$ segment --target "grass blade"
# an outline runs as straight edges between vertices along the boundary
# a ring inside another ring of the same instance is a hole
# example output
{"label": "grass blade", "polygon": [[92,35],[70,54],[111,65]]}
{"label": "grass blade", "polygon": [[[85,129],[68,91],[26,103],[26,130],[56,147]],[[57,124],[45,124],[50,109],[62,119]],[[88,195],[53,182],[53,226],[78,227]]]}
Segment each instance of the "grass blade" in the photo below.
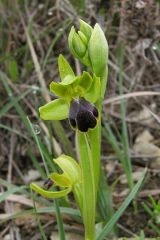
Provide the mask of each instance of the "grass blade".
{"label": "grass blade", "polygon": [[[63,224],[63,219],[62,219],[58,203],[58,200],[55,200],[55,205],[57,221],[59,232],[59,234],[60,240],[65,240],[65,234]],[[40,153],[43,160],[44,165],[47,176],[49,177],[49,171],[47,165],[45,161],[45,159],[42,148],[37,135],[36,135],[32,125],[28,117],[27,119],[28,123],[30,127],[32,134],[38,147]],[[46,240],[44,232],[40,222],[39,219],[37,219],[38,223],[41,233],[42,237]],[[34,203],[34,207],[36,212],[37,214],[37,212],[36,208],[35,203]],[[34,199],[33,201],[34,202]]]}
{"label": "grass blade", "polygon": [[40,230],[41,236],[43,240],[47,240],[47,238],[43,229],[42,225],[40,221],[39,215],[37,213],[35,202],[35,197],[31,189],[31,195],[33,203],[33,206],[34,210],[37,223]]}
{"label": "grass blade", "polygon": [[[127,125],[125,120],[126,116],[127,102],[123,99],[122,98],[120,106],[121,108],[122,130],[122,140],[124,152],[124,159],[122,163],[124,168],[125,173],[128,181],[128,186],[129,184],[130,189],[132,189],[134,184],[133,182],[132,173],[132,168],[130,155],[129,150],[129,145]],[[123,73],[123,66],[125,53],[125,49],[123,45],[121,44],[120,43],[119,60],[120,69],[119,74],[119,89],[120,95],[123,95]]]}
{"label": "grass blade", "polygon": [[[14,105],[15,103],[11,101],[9,102],[4,106],[3,107],[0,111],[0,118],[2,118],[13,106],[14,108]],[[27,89],[26,91],[19,96],[14,98],[16,99],[15,100],[17,103],[25,97],[31,92],[32,92],[32,89]],[[0,72],[0,80],[3,81],[2,78],[3,80],[4,75]]]}
{"label": "grass blade", "polygon": [[104,240],[104,239],[110,232],[114,226],[115,224],[121,216],[125,210],[131,202],[136,195],[140,188],[144,179],[147,169],[145,169],[145,170],[138,182],[137,182],[128,196],[124,201],[120,207],[114,214],[113,216],[110,220],[105,226],[102,231],[97,238],[97,240]]}
{"label": "grass blade", "polygon": [[[6,216],[6,217],[2,218],[4,219],[0,221],[0,224],[4,223],[10,220],[23,217],[29,215],[33,215],[35,214],[35,210],[33,209],[29,209],[31,210],[25,210],[14,213],[9,214],[9,217],[7,213]],[[81,216],[79,210],[71,208],[61,207],[59,207],[61,212],[62,213],[66,215],[68,215],[78,219],[80,223],[81,219]],[[54,206],[48,206],[50,207],[46,207],[38,208],[37,206],[36,210],[38,214],[48,214],[52,213],[55,214],[56,212],[56,210]]]}
{"label": "grass blade", "polygon": [[108,185],[105,177],[103,169],[101,167],[100,178],[99,182],[98,197],[97,202],[98,212],[103,220],[103,221],[108,222],[111,218],[113,215],[112,197],[111,190]]}
{"label": "grass blade", "polygon": [[3,193],[4,194],[0,195],[0,202],[4,201],[8,196],[16,192],[22,191],[22,190],[27,188],[27,186],[20,186],[22,187],[17,187],[11,188]]}
{"label": "grass blade", "polygon": [[56,200],[55,203],[56,215],[57,221],[58,229],[60,240],[65,240],[65,233],[64,228],[63,221],[60,210],[58,200]]}

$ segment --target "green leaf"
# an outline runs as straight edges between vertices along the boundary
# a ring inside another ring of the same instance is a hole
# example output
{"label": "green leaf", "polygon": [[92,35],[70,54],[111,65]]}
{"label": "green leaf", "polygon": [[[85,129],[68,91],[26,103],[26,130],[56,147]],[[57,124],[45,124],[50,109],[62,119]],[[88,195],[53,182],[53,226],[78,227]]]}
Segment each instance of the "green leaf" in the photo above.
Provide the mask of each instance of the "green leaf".
{"label": "green leaf", "polygon": [[108,45],[104,34],[102,30],[98,24],[96,24],[93,30],[88,46],[89,56],[92,66],[93,72],[97,75],[95,76],[100,77],[104,75],[104,71],[106,71],[107,64],[108,58]]}
{"label": "green leaf", "polygon": [[58,66],[61,80],[63,81],[64,80],[66,76],[71,75],[69,76],[75,77],[75,75],[70,65],[63,55],[61,53],[58,58]]}
{"label": "green leaf", "polygon": [[81,169],[79,165],[72,157],[62,154],[62,155],[55,159],[53,161],[61,168],[65,175],[72,183],[73,184],[75,184],[77,182],[81,182]]}
{"label": "green leaf", "polygon": [[119,208],[114,214],[112,218],[110,220],[105,226],[102,231],[98,236],[96,240],[103,240],[109,233],[112,229],[115,224],[121,216],[125,210],[131,202],[136,195],[140,188],[144,179],[147,169],[145,169],[145,170],[141,177],[128,196]]}
{"label": "green leaf", "polygon": [[59,198],[62,197],[66,196],[70,191],[71,193],[71,187],[68,188],[60,191],[56,191],[54,192],[45,190],[37,185],[38,184],[32,183],[30,185],[31,189],[35,191],[37,193],[44,197],[51,199]]}
{"label": "green leaf", "polygon": [[17,82],[18,80],[19,75],[17,62],[14,60],[12,60],[8,62],[8,70],[10,77],[13,82]]}
{"label": "green leaf", "polygon": [[95,76],[93,78],[92,84],[85,96],[86,100],[90,101],[90,102],[94,103],[100,98],[101,90],[101,85],[100,78]]}
{"label": "green leaf", "polygon": [[60,174],[56,173],[52,173],[49,177],[52,181],[53,179],[53,184],[54,182],[56,186],[65,187],[70,187],[72,184],[70,180],[65,174],[66,173]]}
{"label": "green leaf", "polygon": [[59,99],[54,100],[39,108],[40,116],[43,120],[62,120],[68,118],[69,108],[69,106],[65,100],[66,99],[61,98]]}

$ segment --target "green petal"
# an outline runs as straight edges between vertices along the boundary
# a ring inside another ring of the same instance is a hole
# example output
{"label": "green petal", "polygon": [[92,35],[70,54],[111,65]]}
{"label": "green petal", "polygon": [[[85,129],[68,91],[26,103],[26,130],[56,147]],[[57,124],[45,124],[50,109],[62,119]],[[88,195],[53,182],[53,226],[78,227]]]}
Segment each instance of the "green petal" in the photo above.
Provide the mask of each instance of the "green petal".
{"label": "green petal", "polygon": [[63,80],[62,82],[51,82],[50,87],[50,91],[56,95],[62,97],[69,97],[72,93],[72,88],[71,84],[75,83],[76,82],[77,82],[80,77],[81,76],[76,77],[70,76],[72,75],[67,75]]}
{"label": "green petal", "polygon": [[49,177],[55,184],[56,186],[65,187],[70,187],[72,184],[69,178],[63,173],[64,174],[52,173]]}
{"label": "green petal", "polygon": [[88,90],[91,86],[93,80],[89,73],[84,71],[83,74],[79,79],[79,80],[76,84],[83,88],[83,89],[85,92],[88,91]]}
{"label": "green petal", "polygon": [[59,83],[55,82],[51,82],[50,87],[50,91],[56,95],[61,97],[65,97],[67,95],[67,91],[68,91],[67,87],[62,85]]}
{"label": "green petal", "polygon": [[74,76],[74,77],[70,75],[67,75],[61,83],[60,81],[60,85],[65,86],[66,86],[70,85],[76,81],[77,77]]}
{"label": "green petal", "polygon": [[70,65],[63,55],[61,53],[58,58],[58,65],[59,69],[60,77],[62,81],[64,80],[66,76],[71,75],[69,76],[75,77],[75,75]]}
{"label": "green petal", "polygon": [[100,78],[95,76],[93,78],[92,84],[90,88],[86,94],[85,95],[85,99],[89,101],[90,102],[94,103],[99,99],[101,92],[101,85]]}
{"label": "green petal", "polygon": [[65,100],[66,99],[61,98],[59,99],[54,100],[39,108],[40,116],[43,120],[62,120],[68,118],[69,110],[69,106]]}
{"label": "green petal", "polygon": [[63,155],[60,156],[56,159],[54,159],[54,162],[61,168],[64,173],[70,180],[73,184],[77,182],[81,182],[81,169],[78,163],[72,158],[68,156],[63,154]]}
{"label": "green petal", "polygon": [[71,189],[73,188],[70,187],[66,189],[60,191],[56,191],[54,192],[45,190],[37,185],[38,184],[32,183],[31,182],[30,186],[32,190],[33,190],[37,193],[44,197],[51,199],[59,198],[62,197],[66,196],[70,191],[71,193]]}

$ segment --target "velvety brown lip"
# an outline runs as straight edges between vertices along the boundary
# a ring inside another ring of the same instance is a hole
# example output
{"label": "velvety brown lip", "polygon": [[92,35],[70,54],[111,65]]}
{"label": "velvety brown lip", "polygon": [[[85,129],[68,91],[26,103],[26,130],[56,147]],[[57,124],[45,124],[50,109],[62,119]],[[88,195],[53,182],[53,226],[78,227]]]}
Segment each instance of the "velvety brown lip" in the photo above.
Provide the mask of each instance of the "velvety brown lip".
{"label": "velvety brown lip", "polygon": [[95,127],[97,123],[98,113],[98,111],[95,106],[83,98],[79,98],[78,100],[74,100],[71,102],[69,114],[69,119],[70,123],[73,128],[77,128],[81,131],[83,132],[87,132],[90,127],[91,129]]}

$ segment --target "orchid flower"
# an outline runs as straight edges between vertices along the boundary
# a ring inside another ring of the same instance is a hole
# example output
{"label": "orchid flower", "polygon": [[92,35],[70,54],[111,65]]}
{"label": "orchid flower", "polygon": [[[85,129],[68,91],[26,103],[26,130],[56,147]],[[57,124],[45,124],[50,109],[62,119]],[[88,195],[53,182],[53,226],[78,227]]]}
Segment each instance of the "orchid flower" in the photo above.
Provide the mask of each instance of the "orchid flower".
{"label": "orchid flower", "polygon": [[93,128],[96,126],[98,118],[98,111],[94,105],[100,95],[100,78],[95,76],[91,77],[90,73],[83,71],[82,75],[76,76],[73,71],[67,60],[61,55],[60,55],[58,59],[58,63],[61,82],[51,82],[50,87],[50,91],[60,98],[54,100],[39,108],[40,113],[40,117],[44,120],[62,120],[68,118],[71,126],[75,129],[78,129],[83,132],[87,132],[89,128]]}
{"label": "orchid flower", "polygon": [[60,168],[63,172],[62,174],[56,173],[51,173],[49,177],[49,188],[54,187],[59,187],[62,189],[58,191],[47,190],[39,186],[35,183],[31,183],[30,185],[31,189],[35,191],[37,193],[46,198],[53,199],[63,197],[70,193],[72,190],[75,195],[77,201],[78,198],[79,202],[79,206],[80,204],[80,197],[81,195],[79,190],[81,185],[82,177],[81,169],[78,163],[73,158],[63,154],[57,158],[53,160]]}

